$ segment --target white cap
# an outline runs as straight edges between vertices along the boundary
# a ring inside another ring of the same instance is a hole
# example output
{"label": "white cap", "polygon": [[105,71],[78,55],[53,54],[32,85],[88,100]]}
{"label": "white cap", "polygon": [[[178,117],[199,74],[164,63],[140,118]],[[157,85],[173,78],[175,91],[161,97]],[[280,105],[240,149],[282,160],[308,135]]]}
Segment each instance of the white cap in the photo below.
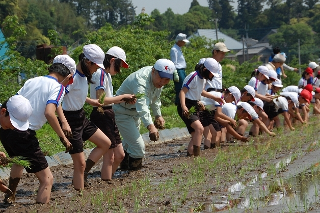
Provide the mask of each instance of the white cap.
{"label": "white cap", "polygon": [[221,42],[219,42],[215,44],[213,48],[213,50],[218,50],[224,52],[230,52],[230,50],[226,47],[225,43]]}
{"label": "white cap", "polygon": [[69,70],[72,75],[75,74],[76,70],[76,64],[74,60],[68,55],[57,55],[53,60],[53,64],[60,63],[66,66]]}
{"label": "white cap", "polygon": [[269,70],[269,80],[270,78],[275,80],[279,79],[277,77],[277,75],[276,71],[272,70]]}
{"label": "white cap", "polygon": [[309,67],[312,69],[314,69],[319,66],[316,62],[310,62],[308,66]]}
{"label": "white cap", "polygon": [[283,64],[286,60],[285,56],[283,54],[279,53],[274,56],[272,61],[277,63],[278,62],[282,62]]}
{"label": "white cap", "polygon": [[85,45],[83,48],[83,52],[86,58],[92,62],[96,64],[101,68],[105,69],[104,65],[103,64],[103,60],[104,62],[105,55],[103,51],[98,45],[94,44],[88,44],[90,45]]}
{"label": "white cap", "polygon": [[207,59],[205,58],[201,58],[198,63],[198,65],[204,64],[204,61]]}
{"label": "white cap", "polygon": [[160,77],[163,78],[170,78],[172,81],[173,77],[173,74],[176,69],[174,64],[171,60],[165,59],[158,59],[154,65],[154,70],[155,68],[158,72]]}
{"label": "white cap", "polygon": [[204,65],[214,76],[215,77],[219,77],[219,73],[218,75],[219,69],[219,64],[215,59],[211,58],[206,58],[205,62],[204,60]]}
{"label": "white cap", "polygon": [[295,107],[298,107],[299,106],[298,95],[296,92],[283,92],[279,94],[282,96],[289,97],[292,101],[294,103]]}
{"label": "white cap", "polygon": [[180,33],[176,36],[175,42],[176,40],[176,42],[180,41],[184,41],[185,43],[189,43],[189,41],[186,37],[186,34]]}
{"label": "white cap", "polygon": [[255,101],[249,101],[251,102],[258,106],[259,107],[263,110],[264,104],[262,100],[260,99],[255,97]]}
{"label": "white cap", "polygon": [[108,50],[106,54],[111,55],[122,60],[123,64],[122,62],[122,67],[127,68],[130,66],[126,63],[126,56],[125,51],[121,48],[117,46],[114,46],[112,47]]}
{"label": "white cap", "polygon": [[279,88],[283,87],[282,83],[280,79],[276,79],[273,83],[272,81],[272,85],[276,87],[281,87]]}
{"label": "white cap", "polygon": [[240,102],[239,105],[242,106],[243,109],[248,113],[250,117],[249,119],[257,118],[258,116],[254,109],[249,103],[245,102]]}
{"label": "white cap", "polygon": [[246,89],[246,91],[254,98],[250,101],[254,101],[255,99],[255,91],[253,87],[249,85],[247,85],[243,88],[245,89]]}
{"label": "white cap", "polygon": [[9,112],[10,120],[13,126],[17,129],[23,131],[27,130],[29,127],[29,122],[28,120],[31,115],[33,110],[29,100],[20,95],[15,95],[10,98],[9,99],[7,103],[7,111]]}
{"label": "white cap", "polygon": [[262,74],[268,79],[269,79],[269,69],[265,66],[259,66],[258,69],[258,71]]}
{"label": "white cap", "polygon": [[235,99],[235,104],[237,104],[240,99],[241,95],[241,93],[239,89],[235,86],[232,86],[228,88],[228,89]]}

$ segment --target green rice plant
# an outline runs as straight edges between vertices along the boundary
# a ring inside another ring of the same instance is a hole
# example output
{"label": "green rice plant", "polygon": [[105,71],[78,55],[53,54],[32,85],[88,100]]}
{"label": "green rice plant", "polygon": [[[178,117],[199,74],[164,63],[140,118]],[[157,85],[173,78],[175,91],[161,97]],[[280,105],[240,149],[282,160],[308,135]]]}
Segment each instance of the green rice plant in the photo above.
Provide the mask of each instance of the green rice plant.
{"label": "green rice plant", "polygon": [[137,93],[136,95],[135,93],[135,98],[138,99],[140,99],[144,97],[146,95],[142,93]]}
{"label": "green rice plant", "polygon": [[30,168],[31,164],[30,161],[27,160],[27,158],[21,156],[17,156],[10,158],[11,157],[6,157],[0,156],[0,161],[1,163],[0,168],[3,167],[10,167],[14,164],[16,164],[22,166],[26,168]]}
{"label": "green rice plant", "polygon": [[135,212],[139,212],[140,206],[139,202],[139,198],[137,197],[135,197],[134,202],[134,210]]}
{"label": "green rice plant", "polygon": [[[106,94],[104,91],[100,96],[99,99],[99,103],[103,105],[104,103],[104,101]],[[97,111],[101,113],[102,114],[104,114],[104,111],[102,107],[100,105],[97,109]]]}

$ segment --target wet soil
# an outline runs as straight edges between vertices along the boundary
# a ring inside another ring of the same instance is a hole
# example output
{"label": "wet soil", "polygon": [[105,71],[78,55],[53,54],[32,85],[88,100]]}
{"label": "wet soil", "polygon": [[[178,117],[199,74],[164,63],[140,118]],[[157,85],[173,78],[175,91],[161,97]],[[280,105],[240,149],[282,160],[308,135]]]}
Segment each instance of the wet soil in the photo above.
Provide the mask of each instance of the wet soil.
{"label": "wet soil", "polygon": [[[101,181],[99,169],[101,168],[101,162],[97,163],[89,175],[89,180],[91,184],[91,188],[86,190],[81,194],[73,189],[71,185],[73,169],[73,165],[50,167],[54,177],[54,183],[52,191],[50,203],[45,205],[35,203],[36,191],[39,184],[37,178],[32,174],[24,174],[19,184],[15,204],[11,205],[0,204],[0,212],[214,212],[228,210],[225,212],[285,212],[281,205],[266,206],[262,208],[254,208],[238,207],[245,197],[241,193],[242,189],[237,190],[237,187],[243,187],[243,183],[251,180],[262,173],[266,169],[261,166],[253,169],[247,177],[242,183],[236,180],[230,182],[218,181],[222,184],[216,185],[217,181],[214,177],[208,176],[202,177],[208,181],[195,189],[196,182],[193,183],[186,195],[171,195],[163,195],[157,194],[157,189],[153,192],[147,192],[143,200],[139,194],[135,197],[122,196],[118,194],[110,194],[111,191],[117,189],[123,189],[123,195],[126,188],[131,187],[130,190],[140,180],[145,180],[153,186],[165,182],[178,173],[174,169],[186,164],[186,169],[196,160],[192,157],[186,157],[186,147],[190,138],[173,141],[155,145],[150,145],[146,147],[146,157],[144,160],[142,169],[138,171],[117,171],[111,183]],[[313,164],[318,163],[320,160],[316,158],[320,155],[319,149],[315,149],[305,153],[295,161],[298,164],[291,164],[289,170],[284,170],[281,172],[285,177],[291,170],[290,177],[299,173],[298,169],[304,166],[306,169]],[[241,149],[241,146],[248,146],[248,143],[232,143],[224,144],[220,150],[215,149],[201,150],[201,157],[209,161],[215,158],[219,151],[227,150],[228,147],[237,146]],[[303,152],[310,149],[310,144],[306,143],[303,147],[295,147],[276,154],[274,159],[283,159],[290,156],[299,148]],[[175,200],[182,200],[182,207],[175,208]],[[182,177],[177,181],[183,181],[184,175],[183,169],[179,177]],[[317,204],[308,210],[317,212]],[[234,174],[241,168],[234,167]],[[112,202],[108,201],[113,198],[117,198]],[[136,193],[141,193],[138,188]],[[110,206],[110,203],[118,207]],[[263,140],[258,138],[256,141]],[[114,193],[120,193],[119,190]]]}

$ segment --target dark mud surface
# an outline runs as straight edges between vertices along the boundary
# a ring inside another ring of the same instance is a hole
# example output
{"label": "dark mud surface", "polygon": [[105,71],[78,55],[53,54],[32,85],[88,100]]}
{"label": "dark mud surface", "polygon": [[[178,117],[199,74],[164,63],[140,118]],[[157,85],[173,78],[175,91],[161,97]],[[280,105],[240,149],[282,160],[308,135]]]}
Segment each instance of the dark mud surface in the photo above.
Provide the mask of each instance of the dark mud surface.
{"label": "dark mud surface", "polygon": [[[173,169],[181,166],[191,164],[195,161],[193,157],[186,157],[186,147],[189,141],[189,137],[187,139],[174,141],[156,145],[150,145],[146,147],[146,157],[143,163],[143,168],[139,171],[117,171],[111,184],[100,180],[100,162],[95,166],[89,176],[89,180],[91,184],[91,188],[86,190],[80,195],[71,186],[73,165],[50,167],[54,177],[54,183],[51,196],[51,200],[49,204],[45,205],[35,203],[36,191],[38,187],[38,181],[33,174],[24,174],[17,190],[16,203],[9,206],[2,204],[0,206],[0,212],[211,212],[228,210],[225,212],[300,212],[300,210],[286,210],[279,202],[279,205],[270,205],[264,201],[264,207],[259,207],[257,200],[254,205],[239,205],[248,199],[247,195],[243,192],[246,188],[251,192],[258,188],[262,187],[261,184],[256,185],[253,183],[250,188],[248,183],[259,175],[263,175],[266,170],[261,166],[256,168],[251,171],[243,182],[238,182],[235,174],[235,181],[225,182],[221,179],[218,186],[215,177],[209,176],[202,177],[208,181],[199,187],[194,188],[194,183],[187,194],[181,195],[175,191],[176,195],[158,194],[157,188],[146,192],[142,195],[141,189],[134,187],[138,180],[144,180],[153,186],[163,183],[174,175],[179,176],[179,181],[187,180],[182,169],[179,174]],[[313,151],[303,155],[304,159],[300,161],[296,160],[297,164],[290,164],[290,171],[297,171],[290,174],[290,177],[295,175],[294,173],[300,173],[299,168],[303,167],[308,168],[312,165],[320,161],[320,151],[314,150],[316,154],[312,155]],[[202,150],[200,156],[208,160],[215,158],[219,150],[216,149]],[[275,158],[275,165],[278,159],[284,159],[291,156],[295,148],[276,154]],[[220,150],[227,150],[228,147],[237,146],[241,149],[242,146],[248,146],[248,144],[241,143],[239,144],[225,144]],[[131,193],[124,191],[130,186],[129,190],[135,189],[137,197],[125,196]],[[317,204],[312,206],[307,209],[317,212]],[[302,152],[310,147],[308,143],[304,147],[300,148]],[[311,188],[312,191],[319,197],[317,188]],[[112,194],[111,191],[116,189],[123,189],[115,192],[119,194]],[[175,202],[178,200],[182,202],[177,206]],[[235,173],[241,168],[233,168]],[[288,171],[289,170],[283,170],[284,177]],[[285,197],[282,189],[277,191],[282,192],[282,197]],[[172,190],[173,185],[167,189]],[[123,197],[120,193],[126,194]],[[200,190],[197,192],[192,190]],[[2,194],[0,198],[4,198]]]}

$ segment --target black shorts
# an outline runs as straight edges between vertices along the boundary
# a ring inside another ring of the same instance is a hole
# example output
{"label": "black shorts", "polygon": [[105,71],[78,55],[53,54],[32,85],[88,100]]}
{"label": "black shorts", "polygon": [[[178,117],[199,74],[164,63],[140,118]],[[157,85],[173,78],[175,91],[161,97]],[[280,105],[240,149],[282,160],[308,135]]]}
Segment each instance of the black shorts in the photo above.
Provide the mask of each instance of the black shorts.
{"label": "black shorts", "polygon": [[215,110],[209,111],[207,110],[203,110],[205,111],[199,111],[200,122],[202,123],[203,127],[207,127],[208,126],[211,124],[214,128],[217,131],[221,131],[221,127],[219,123],[214,119],[215,114]]}
{"label": "black shorts", "polygon": [[69,140],[73,147],[73,149],[69,151],[70,154],[74,154],[83,152],[83,142],[87,140],[97,131],[98,127],[92,122],[87,119],[85,115],[85,110],[81,109],[77,111],[63,111],[65,116],[72,131],[72,135],[73,135],[72,139]]}
{"label": "black shorts", "polygon": [[31,165],[30,164],[30,168],[25,168],[28,173],[36,173],[41,171],[47,168],[48,164],[44,154],[43,153],[40,148],[38,140],[36,137],[36,132],[33,130],[20,131],[16,129],[12,130],[11,129],[5,130],[0,127],[0,139],[5,149],[10,157],[20,156],[29,161]]}
{"label": "black shorts", "polygon": [[94,107],[90,116],[90,120],[111,140],[111,144],[110,149],[117,147],[118,145],[122,143],[119,132],[118,128],[115,122],[115,116],[114,111],[113,111],[111,106],[109,107],[104,107],[103,109],[104,113],[101,113],[97,111],[97,107]]}
{"label": "black shorts", "polygon": [[194,113],[189,116],[189,118],[185,117],[182,112],[181,104],[179,103],[177,106],[177,110],[179,115],[186,125],[187,129],[190,134],[195,131],[191,126],[191,124],[197,120],[200,120],[199,116],[198,107],[198,102],[195,100],[185,99],[185,103],[187,108],[190,110],[191,107],[194,106],[196,110]]}
{"label": "black shorts", "polygon": [[272,102],[267,102],[265,103],[263,108],[265,112],[268,116],[269,119],[272,120],[280,114],[284,112],[282,111],[284,110],[280,109],[277,111],[274,103]]}

